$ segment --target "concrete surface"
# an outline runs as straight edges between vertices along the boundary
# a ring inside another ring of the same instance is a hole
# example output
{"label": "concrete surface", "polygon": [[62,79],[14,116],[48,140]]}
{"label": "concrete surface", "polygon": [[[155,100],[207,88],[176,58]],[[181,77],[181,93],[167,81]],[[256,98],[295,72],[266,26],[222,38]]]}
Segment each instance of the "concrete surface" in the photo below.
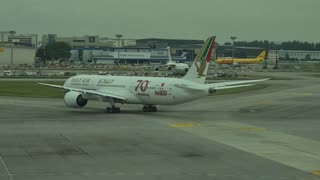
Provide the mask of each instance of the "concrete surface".
{"label": "concrete surface", "polygon": [[[320,84],[318,78],[304,77],[291,80],[277,80],[266,82],[273,85],[268,88],[256,91],[227,95],[214,96],[178,106],[165,107],[159,106],[159,112],[153,113],[142,113],[142,106],[137,105],[121,105],[122,114],[105,114],[104,109],[106,104],[99,102],[90,102],[84,109],[72,109],[65,107],[62,100],[22,98],[0,97],[0,180],[18,180],[105,179],[193,179],[231,180],[266,179],[311,180],[320,179],[316,174],[320,167],[320,135],[319,131],[320,123]],[[293,76],[292,72],[286,76]]]}

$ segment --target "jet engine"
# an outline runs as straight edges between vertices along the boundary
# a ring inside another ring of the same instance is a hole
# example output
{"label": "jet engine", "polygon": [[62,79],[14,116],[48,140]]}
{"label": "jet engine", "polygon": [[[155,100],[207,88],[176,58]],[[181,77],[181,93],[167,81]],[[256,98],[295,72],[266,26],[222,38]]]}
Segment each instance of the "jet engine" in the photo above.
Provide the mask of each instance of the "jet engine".
{"label": "jet engine", "polygon": [[88,100],[88,99],[83,98],[83,94],[79,92],[74,91],[70,91],[66,93],[64,97],[65,104],[70,107],[76,108],[80,108],[85,106],[87,104]]}
{"label": "jet engine", "polygon": [[183,69],[186,71],[184,72],[188,72],[189,69],[187,68]]}
{"label": "jet engine", "polygon": [[172,69],[171,65],[170,67],[169,65],[168,70],[171,71]]}
{"label": "jet engine", "polygon": [[154,69],[155,71],[159,71],[159,67],[155,67]]}

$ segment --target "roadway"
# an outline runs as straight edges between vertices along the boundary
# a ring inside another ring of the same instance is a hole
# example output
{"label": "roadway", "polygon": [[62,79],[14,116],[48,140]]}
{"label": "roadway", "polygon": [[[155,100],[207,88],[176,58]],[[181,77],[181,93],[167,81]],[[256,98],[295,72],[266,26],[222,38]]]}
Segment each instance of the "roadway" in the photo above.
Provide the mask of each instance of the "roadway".
{"label": "roadway", "polygon": [[24,180],[99,179],[209,179],[230,180],[267,179],[309,180],[320,179],[320,170],[320,141],[319,129],[320,105],[320,84],[318,79],[310,77],[300,78],[296,76],[291,80],[275,80],[267,82],[273,85],[263,90],[235,94],[214,96],[178,106],[165,107],[160,105],[158,113],[143,113],[140,105],[121,105],[122,114],[108,114],[104,112],[105,104],[98,102],[89,102],[87,107],[80,109],[70,109],[65,107],[62,100],[22,98],[0,97],[0,180]]}

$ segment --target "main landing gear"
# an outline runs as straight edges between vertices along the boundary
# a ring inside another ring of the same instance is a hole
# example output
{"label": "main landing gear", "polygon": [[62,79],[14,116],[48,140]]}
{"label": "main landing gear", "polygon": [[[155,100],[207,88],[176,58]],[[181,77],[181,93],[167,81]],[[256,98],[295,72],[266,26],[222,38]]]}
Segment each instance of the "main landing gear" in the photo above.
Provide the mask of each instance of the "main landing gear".
{"label": "main landing gear", "polygon": [[111,98],[108,99],[108,100],[111,106],[112,107],[107,107],[106,110],[107,113],[120,113],[120,108],[115,106],[114,100]]}
{"label": "main landing gear", "polygon": [[112,105],[112,107],[107,107],[106,110],[107,113],[120,113],[120,108],[115,106],[116,105]]}
{"label": "main landing gear", "polygon": [[157,111],[157,107],[153,105],[146,105],[144,106],[143,107],[143,112],[156,112]]}

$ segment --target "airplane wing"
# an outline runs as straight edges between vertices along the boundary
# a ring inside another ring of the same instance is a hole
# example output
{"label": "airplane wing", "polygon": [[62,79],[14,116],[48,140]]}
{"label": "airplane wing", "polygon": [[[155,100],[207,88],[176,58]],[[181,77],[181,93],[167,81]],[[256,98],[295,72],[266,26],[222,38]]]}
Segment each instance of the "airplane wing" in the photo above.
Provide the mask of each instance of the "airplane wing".
{"label": "airplane wing", "polygon": [[156,65],[156,67],[166,67],[170,66],[175,67],[175,64],[162,64],[164,65],[160,64],[162,65]]}
{"label": "airplane wing", "polygon": [[235,81],[229,82],[218,83],[206,84],[209,88],[213,88],[217,90],[220,89],[227,89],[240,87],[249,86],[255,85],[253,84],[249,84],[252,83],[265,81],[271,79],[269,78],[265,79],[253,80]]}
{"label": "airplane wing", "polygon": [[126,100],[126,98],[120,95],[118,95],[115,93],[107,90],[99,91],[95,90],[91,90],[75,88],[70,88],[58,85],[49,84],[43,83],[37,83],[40,85],[56,88],[65,89],[72,91],[74,91],[81,92],[85,94],[89,94],[96,95],[104,97],[109,97],[122,100]]}
{"label": "airplane wing", "polygon": [[39,85],[51,87],[56,88],[64,89],[64,87],[60,85],[56,85],[43,83],[38,83]]}

